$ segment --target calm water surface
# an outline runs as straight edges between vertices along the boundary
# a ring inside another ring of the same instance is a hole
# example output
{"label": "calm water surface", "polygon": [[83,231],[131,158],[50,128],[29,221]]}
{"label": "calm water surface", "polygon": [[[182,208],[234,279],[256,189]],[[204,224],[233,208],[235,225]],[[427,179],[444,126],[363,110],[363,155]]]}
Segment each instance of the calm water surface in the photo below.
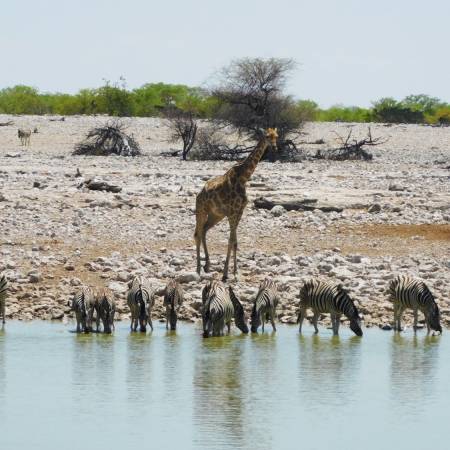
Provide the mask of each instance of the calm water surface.
{"label": "calm water surface", "polygon": [[25,323],[9,322],[0,334],[0,448],[4,450],[107,449],[267,449],[408,449],[446,448],[450,438],[448,414],[450,406],[450,336],[428,338],[421,332],[416,339],[410,331],[399,337],[390,332],[366,329],[364,338],[352,337],[348,329],[343,329],[340,338],[332,338],[330,330],[321,330],[320,336],[313,336],[311,327],[300,338],[295,327],[280,326],[278,333],[203,339],[197,326],[181,324],[176,334],[166,332],[164,324],[157,324],[153,335],[129,334],[127,323],[117,325],[115,335],[78,335],[71,332],[74,326],[41,322]]}

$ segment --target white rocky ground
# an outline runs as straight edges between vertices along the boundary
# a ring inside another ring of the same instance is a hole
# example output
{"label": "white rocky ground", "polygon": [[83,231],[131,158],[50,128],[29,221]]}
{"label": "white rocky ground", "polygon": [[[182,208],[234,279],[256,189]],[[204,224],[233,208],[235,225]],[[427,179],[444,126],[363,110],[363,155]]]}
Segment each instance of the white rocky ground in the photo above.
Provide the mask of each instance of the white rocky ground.
{"label": "white rocky ground", "polygon": [[[137,158],[71,156],[72,150],[90,128],[108,120],[104,117],[69,117],[62,121],[52,121],[50,117],[22,117],[0,116],[0,122],[15,121],[13,126],[0,127],[0,272],[5,272],[10,282],[10,294],[7,301],[7,317],[23,319],[65,319],[71,315],[66,303],[81,283],[95,285],[106,284],[118,294],[120,319],[128,319],[128,313],[124,298],[128,280],[138,273],[148,276],[157,288],[162,288],[169,277],[178,275],[183,282],[187,299],[182,318],[198,320],[202,282],[195,273],[195,247],[193,242],[195,195],[209,177],[223,173],[232,163],[183,161],[158,155],[169,148],[164,122],[158,119],[129,119],[130,130],[142,146],[144,156]],[[373,162],[331,162],[316,160],[297,163],[260,163],[248,187],[249,203],[239,228],[239,280],[233,284],[249,310],[260,280],[267,276],[275,276],[284,291],[278,317],[282,322],[295,323],[298,291],[304,279],[313,276],[340,281],[348,288],[364,316],[366,326],[383,325],[392,320],[392,308],[384,293],[389,280],[398,273],[408,273],[423,278],[436,295],[446,326],[450,324],[450,129],[410,125],[385,126],[372,124],[372,134],[389,140],[375,149]],[[303,144],[309,152],[336,146],[336,132],[345,136],[351,126],[355,136],[366,136],[367,124],[310,123],[304,127],[306,143],[324,139],[325,145]],[[344,207],[342,212],[288,212],[278,207],[271,211],[254,209],[253,200],[260,196],[275,199],[318,198],[318,203]],[[207,234],[215,270],[221,273],[228,237],[228,224],[224,221]],[[123,187],[119,194],[96,192],[78,188],[82,179],[74,177],[78,167],[85,179],[95,177]],[[31,148],[22,148],[17,137],[18,127],[37,128],[39,132],[31,135]],[[158,299],[154,317],[162,317],[162,301]]]}

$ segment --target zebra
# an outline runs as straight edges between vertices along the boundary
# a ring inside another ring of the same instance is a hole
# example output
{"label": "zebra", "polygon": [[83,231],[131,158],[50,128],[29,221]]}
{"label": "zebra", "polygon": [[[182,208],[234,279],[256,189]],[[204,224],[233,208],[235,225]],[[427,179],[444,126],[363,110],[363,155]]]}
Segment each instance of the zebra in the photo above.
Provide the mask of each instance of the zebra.
{"label": "zebra", "polygon": [[341,285],[335,285],[330,282],[325,282],[315,279],[305,282],[300,291],[300,309],[298,317],[299,329],[299,333],[301,333],[302,323],[306,315],[306,309],[311,308],[314,314],[313,319],[313,324],[316,335],[318,332],[317,324],[320,313],[330,313],[332,324],[333,334],[338,335],[341,314],[344,314],[350,321],[350,329],[358,336],[362,336],[363,334],[360,324],[360,319],[358,311],[354,303],[347,293]]}
{"label": "zebra", "polygon": [[440,314],[438,306],[435,301],[434,296],[424,282],[416,278],[405,275],[400,275],[390,281],[388,289],[389,299],[393,304],[394,310],[394,330],[401,331],[401,317],[405,309],[413,309],[414,317],[414,333],[417,329],[418,319],[418,309],[424,314],[427,327],[427,334],[429,334],[431,329],[436,331],[442,334],[442,328],[440,324]]}
{"label": "zebra", "polygon": [[5,275],[0,275],[0,315],[2,319],[2,322],[4,325],[5,321],[5,314],[6,300],[8,285],[7,279],[6,279]]}
{"label": "zebra", "polygon": [[254,302],[251,317],[251,331],[255,334],[262,322],[262,332],[264,332],[264,325],[265,321],[270,320],[273,331],[276,331],[275,321],[275,311],[279,302],[278,287],[275,281],[269,279],[265,279],[260,284],[258,293]]}
{"label": "zebra", "polygon": [[30,129],[18,129],[18,138],[20,139],[21,143],[22,146],[31,144],[30,143],[31,131]]}
{"label": "zebra", "polygon": [[84,286],[77,292],[75,294],[72,300],[72,309],[75,313],[77,324],[77,333],[82,331],[86,333],[92,331],[92,323],[93,313],[96,305],[94,292],[90,287]]}
{"label": "zebra", "polygon": [[108,288],[103,288],[97,291],[96,299],[97,319],[97,332],[98,330],[98,325],[101,318],[103,326],[103,331],[106,333],[111,333],[111,329],[115,330],[114,322],[115,308],[115,302],[114,295]]}
{"label": "zebra", "polygon": [[[229,287],[228,291],[230,299],[233,304],[234,314],[234,318],[236,326],[244,333],[247,334],[249,331],[246,319],[245,314],[244,308],[231,287]],[[228,323],[228,333],[230,333],[230,323]]]}
{"label": "zebra", "polygon": [[184,298],[184,293],[182,288],[180,284],[175,280],[170,280],[167,284],[165,288],[164,295],[164,299],[163,303],[166,309],[166,329],[169,329],[169,321],[170,323],[170,330],[176,330],[177,318],[177,314],[183,302]]}
{"label": "zebra", "polygon": [[130,327],[131,331],[136,331],[139,322],[141,332],[145,332],[147,323],[148,323],[153,332],[153,327],[151,317],[151,312],[154,305],[154,293],[148,280],[142,277],[136,277],[130,284],[130,288],[127,295],[127,303],[130,309],[131,315],[131,323]]}
{"label": "zebra", "polygon": [[245,314],[242,305],[234,293],[231,287],[227,289],[223,284],[215,280],[207,282],[202,291],[202,306],[203,336],[208,338],[212,332],[212,336],[222,336],[226,324],[228,333],[230,332],[231,320],[234,315],[236,326],[244,333],[248,333],[248,327],[246,323]]}

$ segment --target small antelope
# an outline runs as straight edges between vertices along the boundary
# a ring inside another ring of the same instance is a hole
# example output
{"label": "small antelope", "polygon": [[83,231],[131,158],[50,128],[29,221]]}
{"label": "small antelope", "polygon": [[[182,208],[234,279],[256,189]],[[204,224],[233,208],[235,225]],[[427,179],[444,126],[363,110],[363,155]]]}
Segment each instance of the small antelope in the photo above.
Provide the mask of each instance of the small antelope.
{"label": "small antelope", "polygon": [[30,129],[18,129],[18,138],[20,139],[21,143],[22,146],[29,145],[30,145],[31,131]]}

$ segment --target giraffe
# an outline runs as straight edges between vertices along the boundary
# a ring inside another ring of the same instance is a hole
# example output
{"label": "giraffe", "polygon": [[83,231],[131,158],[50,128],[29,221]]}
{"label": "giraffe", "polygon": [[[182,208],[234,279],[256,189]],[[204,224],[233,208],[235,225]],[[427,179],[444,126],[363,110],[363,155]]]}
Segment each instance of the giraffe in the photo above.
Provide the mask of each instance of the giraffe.
{"label": "giraffe", "polygon": [[255,148],[246,159],[230,168],[225,174],[208,180],[203,188],[196,198],[196,225],[194,237],[196,242],[197,260],[197,271],[199,275],[201,270],[200,257],[200,247],[202,243],[205,255],[205,272],[209,272],[210,262],[206,242],[206,232],[227,216],[229,222],[230,230],[227,253],[223,274],[223,281],[227,281],[230,256],[233,249],[234,275],[237,276],[237,261],[236,257],[237,247],[237,229],[247,202],[245,185],[255,170],[258,163],[269,145],[276,147],[277,129],[268,128],[259,141]]}

